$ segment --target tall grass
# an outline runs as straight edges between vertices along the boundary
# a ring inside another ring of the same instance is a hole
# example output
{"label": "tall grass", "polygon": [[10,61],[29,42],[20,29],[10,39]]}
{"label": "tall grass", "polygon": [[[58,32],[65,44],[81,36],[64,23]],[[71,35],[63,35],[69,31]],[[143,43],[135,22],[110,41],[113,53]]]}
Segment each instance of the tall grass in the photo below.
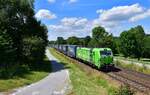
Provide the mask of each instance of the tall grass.
{"label": "tall grass", "polygon": [[118,60],[116,60],[115,63],[117,66],[129,69],[134,70],[138,72],[140,72],[146,74],[150,74],[150,69],[148,68],[144,65],[141,67],[133,63],[132,64],[128,64]]}

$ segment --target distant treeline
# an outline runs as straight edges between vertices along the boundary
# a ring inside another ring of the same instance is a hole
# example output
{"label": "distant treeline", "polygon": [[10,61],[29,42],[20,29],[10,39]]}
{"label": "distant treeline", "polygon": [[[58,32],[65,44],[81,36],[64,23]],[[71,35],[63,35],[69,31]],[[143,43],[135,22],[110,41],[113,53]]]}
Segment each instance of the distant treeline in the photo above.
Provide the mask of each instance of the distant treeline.
{"label": "distant treeline", "polygon": [[0,0],[0,77],[6,78],[10,78],[14,76],[15,76],[16,73],[20,73],[19,68],[20,70],[20,66],[25,66],[29,67],[33,65],[32,64],[41,62],[43,59],[45,55],[45,48],[47,44],[48,40],[47,39],[47,30],[45,26],[39,21],[38,22],[34,16],[35,14],[33,8],[34,10],[33,2],[34,4],[34,0]]}
{"label": "distant treeline", "polygon": [[120,54],[125,56],[126,57],[132,57],[140,59],[141,57],[145,57],[150,58],[150,35],[145,34],[144,30],[142,26],[139,25],[135,27],[128,30],[122,32],[119,37],[115,37],[111,34],[108,33],[104,28],[104,27],[99,26],[94,28],[92,31],[92,37],[88,36],[84,38],[79,38],[74,36],[67,39],[66,40],[62,37],[58,37],[56,41],[49,41],[49,45],[54,44],[63,44],[78,45],[88,47],[108,47],[112,49],[114,54]]}

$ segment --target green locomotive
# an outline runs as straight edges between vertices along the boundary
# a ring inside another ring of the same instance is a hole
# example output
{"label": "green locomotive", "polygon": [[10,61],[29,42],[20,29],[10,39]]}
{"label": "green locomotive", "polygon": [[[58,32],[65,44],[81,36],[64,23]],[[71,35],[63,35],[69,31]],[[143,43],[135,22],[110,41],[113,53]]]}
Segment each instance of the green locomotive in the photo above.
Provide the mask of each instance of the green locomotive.
{"label": "green locomotive", "polygon": [[91,48],[77,47],[76,54],[76,58],[80,59],[81,60],[85,61],[94,65],[100,69],[101,68],[106,68],[110,66],[111,66],[115,65],[113,63],[113,57],[112,50],[109,48]]}
{"label": "green locomotive", "polygon": [[[105,70],[109,69],[106,67],[112,67],[114,66],[113,61],[113,54],[111,49],[109,48],[94,48],[80,47],[76,45],[56,45],[56,47],[55,48],[66,55],[73,58],[79,59],[83,61],[85,61],[85,63],[89,63],[95,66],[100,69],[105,68],[107,69]],[[64,48],[59,48],[62,47]]]}

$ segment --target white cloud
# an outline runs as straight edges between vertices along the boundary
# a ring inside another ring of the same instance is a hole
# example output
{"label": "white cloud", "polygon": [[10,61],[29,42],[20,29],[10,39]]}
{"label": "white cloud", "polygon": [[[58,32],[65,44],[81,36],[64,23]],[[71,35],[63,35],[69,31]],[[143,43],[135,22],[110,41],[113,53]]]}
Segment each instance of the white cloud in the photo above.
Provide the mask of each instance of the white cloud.
{"label": "white cloud", "polygon": [[74,3],[78,1],[79,0],[69,0],[69,3]]}
{"label": "white cloud", "polygon": [[56,17],[56,15],[50,11],[45,9],[43,9],[39,10],[36,14],[35,17],[39,19],[55,19]]}
{"label": "white cloud", "polygon": [[70,26],[75,24],[75,22],[79,19],[74,17],[70,18],[65,17],[65,18],[62,19],[61,22],[63,25]]}
{"label": "white cloud", "polygon": [[48,28],[53,31],[58,32],[68,32],[66,31],[70,29],[71,28],[66,26],[60,25],[49,25]]}
{"label": "white cloud", "polygon": [[134,5],[127,6],[123,6],[113,7],[112,9],[106,10],[101,10],[100,19],[104,21],[122,21],[127,20],[132,17],[138,14],[143,12],[144,10],[145,9],[138,4],[132,4]]}
{"label": "white cloud", "polygon": [[96,13],[98,13],[98,14],[103,12],[105,10],[101,9],[99,10],[97,10]]}
{"label": "white cloud", "polygon": [[147,11],[137,15],[129,19],[131,22],[134,22],[145,18],[150,17],[150,9],[148,10]]}
{"label": "white cloud", "polygon": [[93,20],[93,26],[95,26],[99,25],[105,27],[105,28],[107,31],[112,33],[116,35],[117,33],[117,35],[127,27],[128,26],[124,26],[124,25],[131,24],[131,22],[135,22],[139,20],[146,19],[144,18],[150,17],[150,9],[147,9],[143,7],[138,4],[134,4],[132,5],[124,6],[120,6],[114,7],[110,9],[106,10],[102,9],[96,11],[99,15],[99,17]]}
{"label": "white cloud", "polygon": [[[48,28],[51,32],[50,36],[49,34],[49,39],[55,39],[59,36],[61,36],[65,38],[72,36],[75,36],[82,37],[86,36],[90,34],[91,26],[86,18],[77,18],[75,17],[69,18],[66,17],[62,19],[59,24],[55,25],[49,25]],[[54,35],[51,35],[52,34]]]}
{"label": "white cloud", "polygon": [[49,3],[55,3],[57,1],[55,0],[48,0]]}
{"label": "white cloud", "polygon": [[[75,3],[79,0],[68,0],[69,3]],[[57,1],[55,0],[48,0],[49,3],[55,3]]]}
{"label": "white cloud", "polygon": [[110,9],[106,10],[102,9],[96,11],[97,14],[98,12],[99,16],[97,19],[93,20],[93,25],[100,25],[104,27],[109,30],[112,28],[116,27],[120,27],[121,24],[128,23],[132,17],[132,19],[136,19],[133,17],[139,18],[135,16],[138,16],[136,15],[143,14],[144,11],[145,13],[145,8],[144,8],[138,4],[134,4],[132,5],[124,6],[120,6],[114,7]]}
{"label": "white cloud", "polygon": [[74,24],[77,26],[85,26],[88,22],[88,21],[85,17],[84,19],[80,19]]}
{"label": "white cloud", "polygon": [[61,22],[63,25],[68,26],[81,26],[79,27],[86,25],[88,22],[89,21],[85,18],[77,18],[75,17],[69,18],[66,17],[62,19]]}

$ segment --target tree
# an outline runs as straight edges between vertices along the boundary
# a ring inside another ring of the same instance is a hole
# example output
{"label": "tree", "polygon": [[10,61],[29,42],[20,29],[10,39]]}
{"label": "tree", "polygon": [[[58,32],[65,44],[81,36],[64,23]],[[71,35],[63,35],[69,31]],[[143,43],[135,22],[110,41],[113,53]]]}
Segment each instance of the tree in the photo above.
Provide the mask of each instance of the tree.
{"label": "tree", "polygon": [[56,44],[56,41],[49,41],[48,44]]}
{"label": "tree", "polygon": [[136,57],[136,58],[140,59],[141,55],[142,57],[143,51],[143,45],[144,35],[145,37],[144,28],[143,30],[142,26],[138,26],[136,27],[130,29],[130,30],[122,32],[120,37],[121,45],[121,49],[122,53],[126,56]]}
{"label": "tree", "polygon": [[[36,20],[33,8],[33,0],[24,0],[0,0],[0,44],[0,50],[3,50],[3,53],[0,54],[0,66],[4,64],[4,68],[7,67],[7,71],[16,66],[14,65],[18,65],[18,66],[29,62],[30,63],[37,63],[35,62],[40,61],[44,60],[42,59],[45,55],[45,49],[47,45],[48,40],[47,39],[47,29],[41,22]],[[14,72],[8,72],[12,74],[12,77]],[[1,57],[5,55],[5,58]],[[9,58],[10,60],[6,59]],[[3,64],[2,62],[3,60]]]}
{"label": "tree", "polygon": [[88,42],[88,47],[93,47],[91,48],[99,47],[99,44],[97,39],[91,39],[89,43]]}
{"label": "tree", "polygon": [[73,37],[69,37],[67,40],[67,44],[74,45],[79,45],[79,41],[80,42],[78,38],[74,36]]}
{"label": "tree", "polygon": [[95,39],[102,39],[107,36],[108,36],[108,34],[103,27],[99,26],[94,28],[93,27],[92,33],[92,37]]}
{"label": "tree", "polygon": [[120,41],[119,37],[113,37],[112,50],[114,54],[119,54],[120,52]]}
{"label": "tree", "polygon": [[130,43],[129,39],[131,39],[133,38],[128,36],[130,36],[127,31],[123,31],[120,36],[120,43],[121,45],[120,50],[121,48],[121,53],[123,53],[125,57],[130,56],[131,53],[132,55],[131,51],[133,50],[130,50]]}
{"label": "tree", "polygon": [[91,37],[90,36],[86,36],[84,39],[84,45],[87,46],[88,46],[89,41],[90,43]]}
{"label": "tree", "polygon": [[87,47],[89,42],[90,42],[91,38],[90,36],[87,36],[83,38],[78,38],[79,40],[78,46],[79,45],[86,47]]}
{"label": "tree", "polygon": [[57,37],[57,39],[56,43],[59,44],[66,44],[66,42],[63,37]]}
{"label": "tree", "polygon": [[[92,40],[90,41],[88,46],[93,47],[107,47],[111,48],[112,47],[113,39],[112,33],[110,36],[108,32],[106,32],[104,28],[100,26],[97,27],[93,28],[92,33]],[[93,46],[92,44],[93,42]]]}
{"label": "tree", "polygon": [[113,35],[111,34],[109,35],[107,35],[107,36],[103,38],[102,46],[105,47],[112,48],[113,44]]}
{"label": "tree", "polygon": [[144,39],[143,43],[144,41],[144,47],[143,45],[144,49],[143,57],[150,58],[150,36],[146,36],[145,35]]}
{"label": "tree", "polygon": [[13,69],[9,68],[13,65],[14,68],[17,64],[15,64],[15,60],[17,59],[15,52],[16,50],[17,49],[13,48],[13,42],[11,38],[6,32],[5,30],[0,30],[0,77],[6,78],[7,77],[13,75],[9,73],[9,71],[13,72],[11,70]]}

